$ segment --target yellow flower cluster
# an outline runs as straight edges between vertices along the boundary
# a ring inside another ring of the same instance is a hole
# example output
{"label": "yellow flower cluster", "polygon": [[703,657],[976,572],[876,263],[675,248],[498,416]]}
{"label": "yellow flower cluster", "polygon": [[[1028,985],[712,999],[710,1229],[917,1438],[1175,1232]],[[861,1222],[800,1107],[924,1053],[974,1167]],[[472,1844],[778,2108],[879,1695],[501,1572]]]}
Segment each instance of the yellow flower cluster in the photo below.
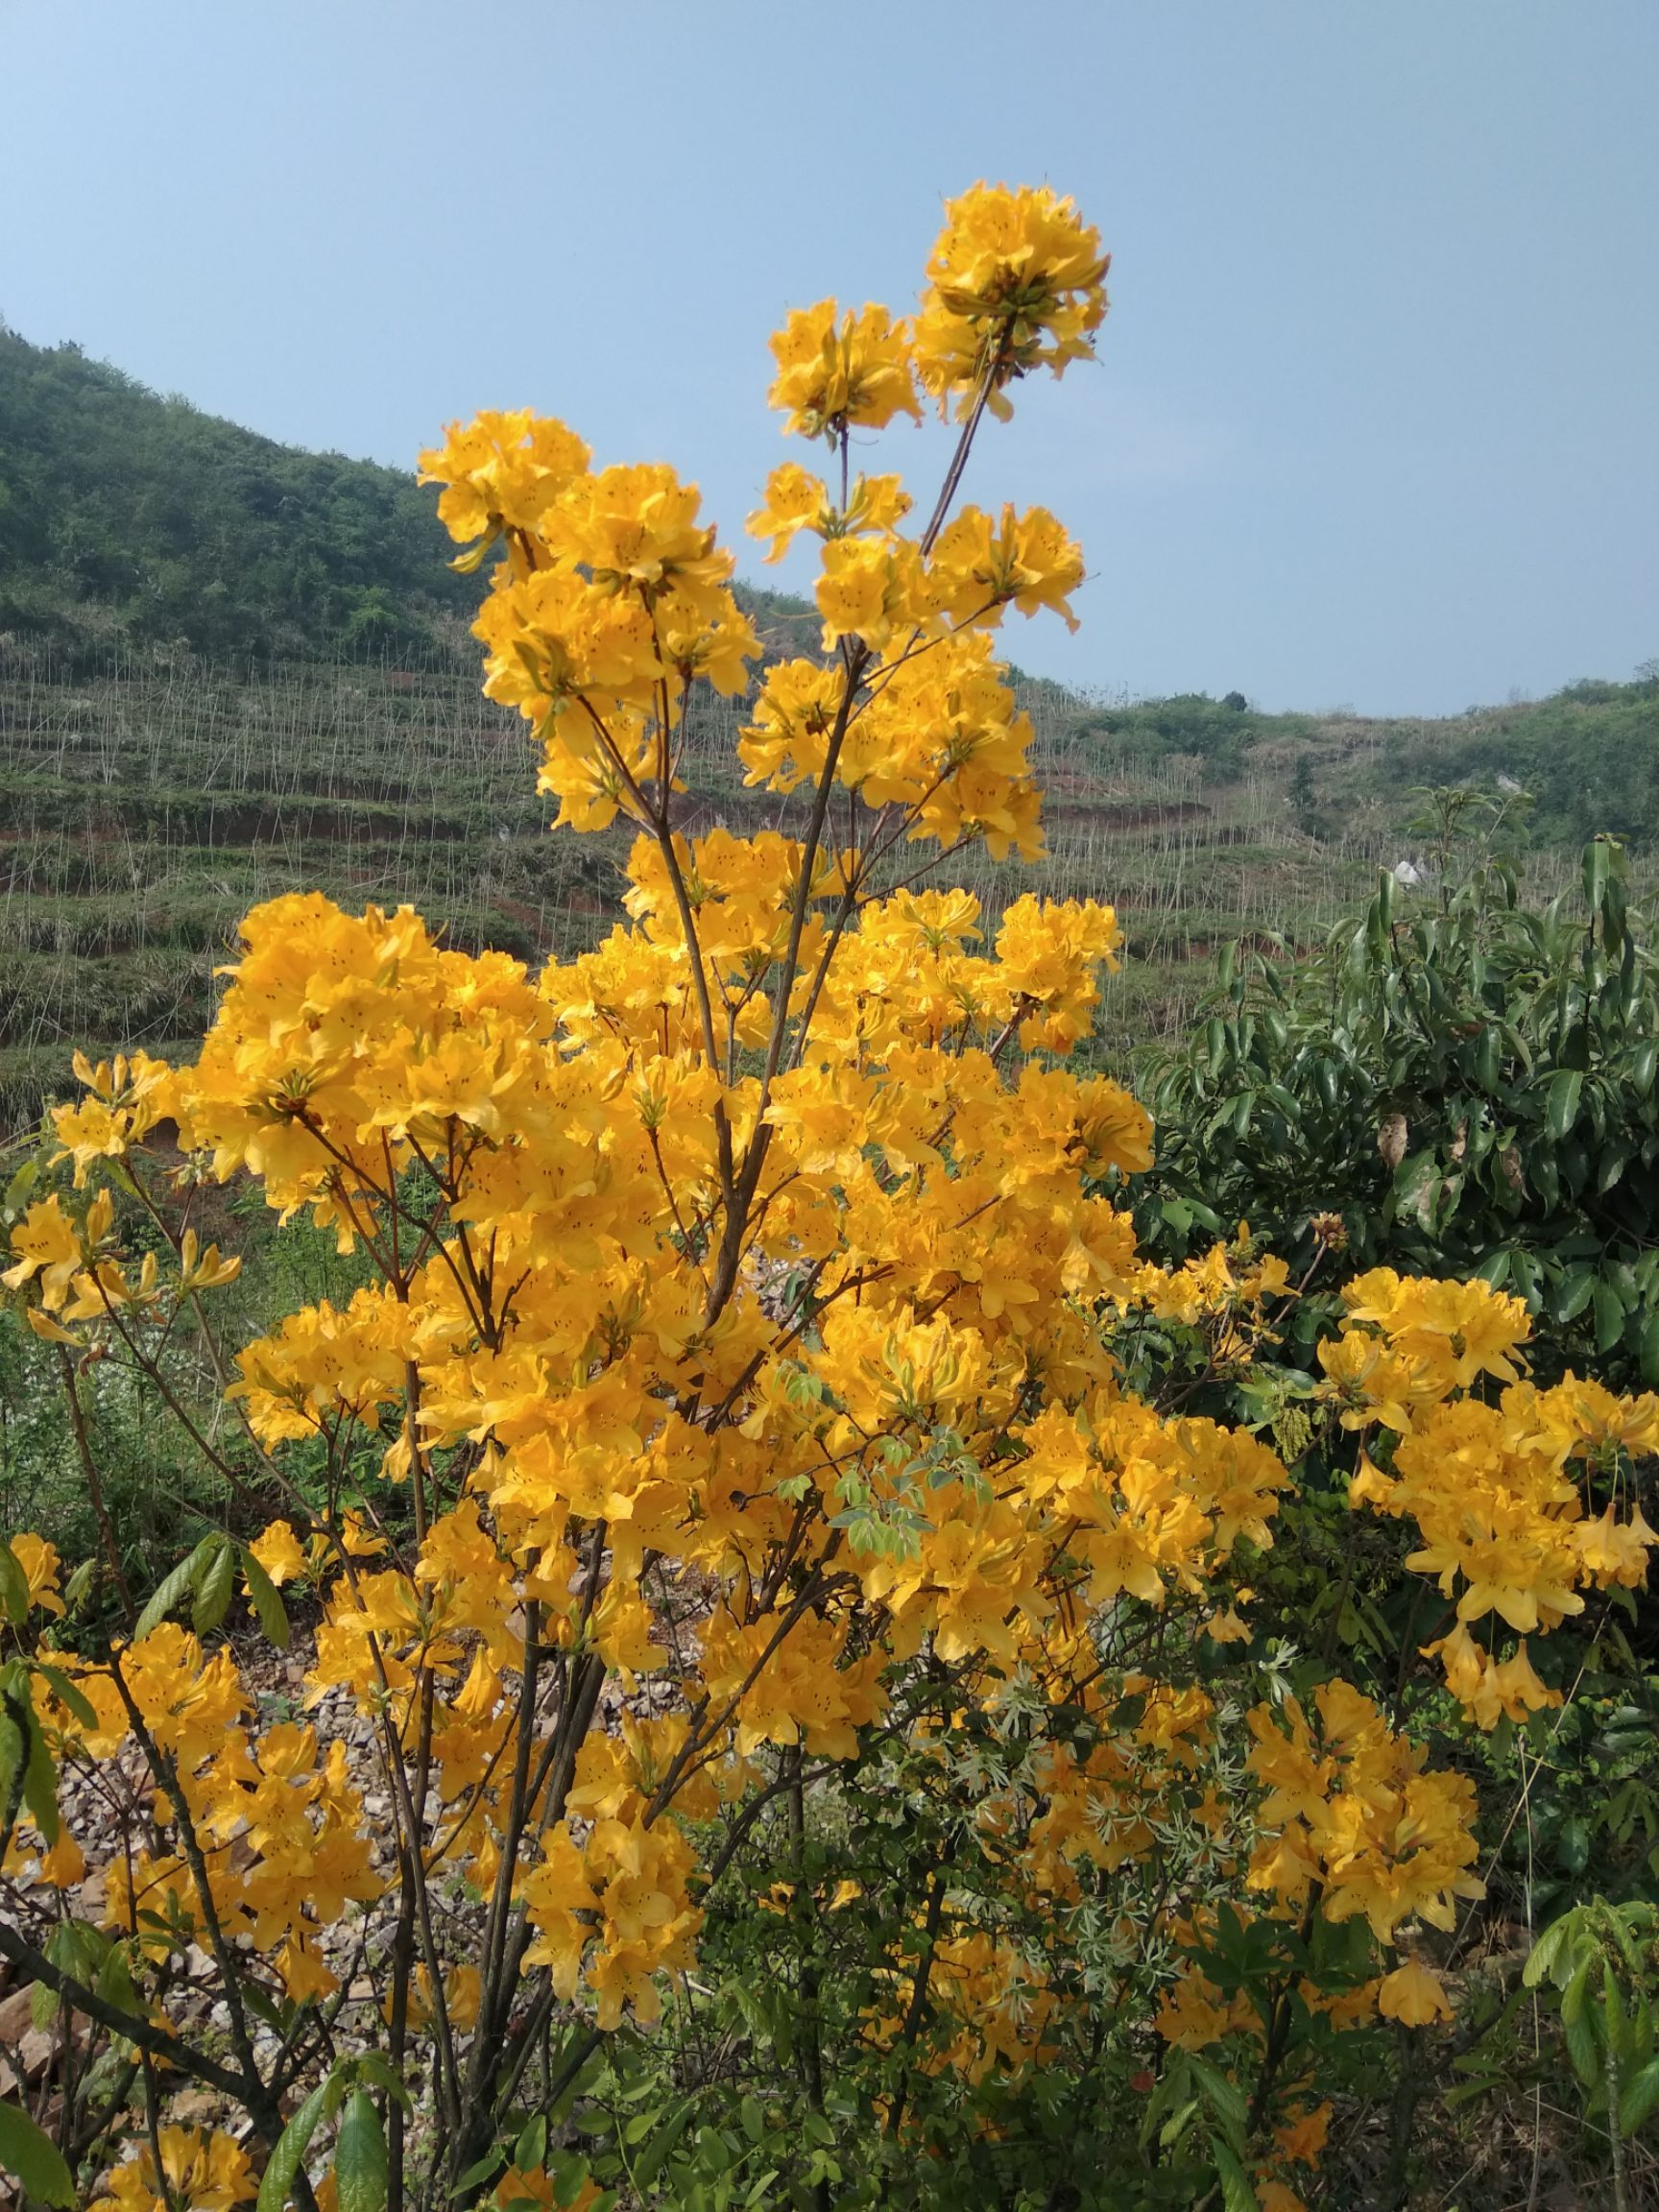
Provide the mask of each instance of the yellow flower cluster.
{"label": "yellow flower cluster", "polygon": [[92,2200],[88,2212],[226,2212],[255,2198],[256,2180],[245,2148],[230,2135],[218,2130],[164,2126],[157,2130],[160,2170],[148,2144],[128,2155],[106,2177],[104,2193]]}
{"label": "yellow flower cluster", "polygon": [[[100,1190],[78,1219],[66,1213],[57,1192],[30,1206],[12,1238],[14,1264],[0,1275],[0,1284],[12,1290],[36,1284],[38,1299],[24,1308],[30,1327],[41,1337],[81,1349],[89,1339],[75,1324],[124,1325],[164,1321],[175,1298],[226,1285],[240,1273],[240,1260],[222,1257],[216,1244],[203,1249],[193,1229],[181,1233],[176,1276],[164,1286],[156,1252],[147,1252],[133,1276],[110,1250],[115,1210],[108,1190]],[[84,1117],[66,1109],[62,1149],[72,1155],[84,1137]],[[103,1157],[119,1158],[132,1141],[130,1136],[108,1128],[99,1137]]]}
{"label": "yellow flower cluster", "polygon": [[[1098,1999],[1078,1932],[1104,1919],[1156,1966],[1236,1889],[1261,1928],[1362,1920],[1379,1944],[1477,1894],[1472,1796],[1343,1682],[1249,1716],[1255,1827],[1228,1741],[1244,1702],[1209,1685],[1292,1479],[1257,1434],[1130,1388],[1177,1325],[1196,1330],[1210,1383],[1243,1371],[1291,1286],[1246,1230],[1178,1269],[1141,1260],[1123,1188],[1153,1157],[1146,1113],[1082,1055],[1121,937],[1111,906],[916,887],[910,845],[1041,851],[1030,725],[992,647],[1004,611],[1070,613],[1083,556],[1047,512],[950,510],[967,443],[1020,375],[1087,355],[1103,312],[1106,256],[1066,200],[980,184],[950,205],[917,324],[821,301],[778,334],[775,404],[839,450],[839,486],[788,464],[749,527],[777,555],[816,539],[823,650],[747,674],[757,648],[695,490],[660,464],[601,469],[564,424],[528,414],[482,415],[423,461],[466,566],[501,550],[479,627],[490,691],[534,724],[564,825],[636,824],[619,925],[587,952],[542,966],[450,950],[415,915],[290,895],[257,907],[195,1065],[80,1065],[87,1095],[55,1121],[66,1177],[22,1211],[3,1281],[43,1337],[144,1362],[186,1299],[234,1272],[185,1226],[134,1265],[110,1190],[141,1204],[144,1140],[173,1122],[195,1179],[251,1176],[283,1216],[305,1209],[375,1280],[287,1316],[238,1353],[229,1407],[285,1511],[248,1545],[210,1546],[105,1655],[21,1662],[58,1764],[140,1776],[145,1824],[102,1878],[103,1914],[165,2018],[168,1960],[203,1936],[232,1949],[264,2000],[314,2006],[336,1989],[339,1928],[371,1903],[421,1931],[392,2018],[412,2034],[505,2035],[504,1958],[608,2029],[657,2018],[666,1979],[689,1974],[727,1863],[774,1797],[888,1757],[937,1783],[996,1897],[926,1882],[894,1917],[870,2023],[878,2047],[935,2027],[924,2064],[974,2082],[1041,2062]],[[1523,1637],[1579,1610],[1583,1589],[1637,1585],[1655,1537],[1635,1507],[1629,1462],[1659,1445],[1659,1402],[1524,1379],[1525,1310],[1488,1288],[1376,1272],[1352,1285],[1320,1392],[1366,1452],[1353,1500],[1408,1518],[1455,1620],[1432,1648],[1477,1719],[1546,1701],[1524,1647],[1501,1662],[1469,1633],[1493,1613]],[[698,685],[749,701],[737,756],[781,806],[776,829],[686,835],[675,805]],[[917,411],[921,390],[964,420],[957,464],[921,534],[897,476],[850,474],[848,436]],[[109,2212],[167,2202],[227,2212],[250,2191],[233,2143],[174,2131],[110,2179]],[[263,1621],[292,1585],[304,1596],[303,1718],[266,1719],[220,1630],[237,1582]],[[80,1882],[89,1837],[53,1828],[36,1772],[4,1870],[20,1895]],[[1361,1990],[1300,1992],[1338,2027],[1367,2011],[1421,2023],[1447,2004],[1431,1968],[1411,1956]],[[39,1639],[73,1599],[49,1544],[18,1536],[3,1565],[8,1625]],[[1187,2049],[1262,2028],[1261,2015],[1195,1970],[1168,1992],[1159,2029]],[[1278,2171],[1318,2156],[1322,2109],[1293,2102],[1258,2174],[1264,2206],[1294,2201]],[[377,1764],[397,1849],[377,1850],[361,1790]],[[553,2190],[530,2150],[496,2196]],[[414,1898],[452,1882],[439,1936]],[[189,1590],[197,1633],[158,1614]],[[491,1957],[449,1957],[485,1924]]]}
{"label": "yellow flower cluster", "polygon": [[793,311],[770,342],[778,372],[767,403],[786,415],[785,431],[835,438],[851,428],[880,430],[901,411],[920,421],[906,325],[878,304],[841,313],[833,300],[825,300],[810,308]]}
{"label": "yellow flower cluster", "polygon": [[[228,1941],[245,1937],[274,1967],[290,1995],[328,1993],[337,1983],[315,1950],[318,1936],[337,1923],[349,1902],[379,1895],[357,1787],[349,1774],[344,1741],[322,1743],[315,1727],[291,1721],[252,1728],[249,1696],[228,1649],[206,1654],[197,1637],[166,1622],[101,1664],[62,1658],[78,1705],[90,1708],[93,1721],[53,1693],[46,1715],[58,1755],[102,1767],[120,1760],[135,1742],[163,1758],[183,1804],[158,1789],[152,1815],[158,1846],[109,1860],[103,1878],[105,1922],[164,1955],[180,1940],[207,1940],[189,1860],[190,1846],[200,1847],[218,1925]],[[83,1844],[64,1828],[45,1874],[60,1886],[80,1878]]]}
{"label": "yellow flower cluster", "polygon": [[1107,305],[1104,284],[1111,257],[1102,252],[1098,231],[1083,223],[1070,201],[1044,188],[1014,189],[980,182],[947,205],[947,222],[928,263],[929,285],[913,335],[917,372],[926,391],[967,415],[987,379],[992,411],[1003,416],[1010,410],[1002,388],[1012,378],[1045,364],[1060,373],[1070,361],[1089,356]]}
{"label": "yellow flower cluster", "polygon": [[1334,1922],[1363,1915],[1379,1942],[1390,1940],[1403,1922],[1419,1917],[1443,1930],[1454,1926],[1456,1897],[1479,1897],[1483,1886],[1470,1871],[1479,1853],[1472,1829],[1475,1789],[1466,1776],[1427,1768],[1424,1751],[1391,1729],[1374,1702],[1340,1681],[1324,1685],[1316,1694],[1312,1719],[1291,1699],[1279,1711],[1259,1705],[1248,1718],[1255,1743],[1247,1767],[1265,1791],[1261,1814],[1270,1830],[1252,1854],[1247,1884],[1294,1910],[1317,1887],[1321,1911]]}
{"label": "yellow flower cluster", "polygon": [[[923,2070],[975,2084],[996,2068],[1016,2074],[1044,2060],[1044,2029],[1056,2010],[1041,1961],[1027,1956],[1018,1945],[984,1929],[966,1927],[926,1945],[926,2002],[936,2024],[933,2040],[923,2060]],[[916,1974],[894,1969],[887,1977],[880,2005],[865,2014],[878,2046],[890,2047],[901,2039],[916,1997]],[[912,1939],[926,1943],[919,1930]]]}
{"label": "yellow flower cluster", "polygon": [[[1583,1609],[1583,1588],[1643,1587],[1656,1537],[1636,1498],[1631,1462],[1659,1449],[1659,1396],[1620,1399],[1594,1382],[1571,1376],[1542,1390],[1519,1374],[1530,1324],[1524,1304],[1479,1282],[1456,1284],[1401,1277],[1380,1268],[1345,1287],[1349,1325],[1320,1350],[1325,1394],[1348,1428],[1380,1432],[1351,1487],[1351,1502],[1416,1522],[1422,1540],[1406,1564],[1435,1578],[1443,1599],[1456,1600],[1452,1625],[1426,1649],[1442,1662],[1449,1688],[1479,1724],[1490,1728],[1502,1714],[1515,1720],[1560,1701],[1531,1667],[1526,1638],[1550,1631]],[[1502,1661],[1470,1629],[1494,1614],[1521,1639]],[[1485,1376],[1503,1384],[1495,1405],[1473,1393]]]}

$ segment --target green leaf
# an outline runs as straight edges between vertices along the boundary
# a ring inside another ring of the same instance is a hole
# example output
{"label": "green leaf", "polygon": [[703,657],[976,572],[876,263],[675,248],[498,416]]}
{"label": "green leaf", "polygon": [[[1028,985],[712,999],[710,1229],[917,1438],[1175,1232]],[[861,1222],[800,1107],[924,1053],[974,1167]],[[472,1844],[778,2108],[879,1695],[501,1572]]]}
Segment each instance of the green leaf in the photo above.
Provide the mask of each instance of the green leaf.
{"label": "green leaf", "polygon": [[493,2148],[460,2176],[449,2191],[451,2198],[467,2195],[496,2175],[504,2163],[505,2153],[498,2148]]}
{"label": "green leaf", "polygon": [[0,1202],[0,1211],[11,1217],[22,1213],[41,1170],[39,1159],[31,1159],[24,1162],[8,1182],[3,1198]]}
{"label": "green leaf", "polygon": [[[358,2080],[379,2088],[400,2104],[406,2113],[413,2114],[414,2102],[410,2092],[389,2060],[376,2052],[365,2052],[354,2061]],[[533,2163],[542,2163],[539,2156]]]}
{"label": "green leaf", "polygon": [[1557,1836],[1555,1853],[1558,1863],[1568,1872],[1574,1875],[1581,1874],[1588,1863],[1590,1851],[1590,1832],[1588,1823],[1582,1817],[1575,1816],[1564,1821]]}
{"label": "green leaf", "polygon": [[1576,1120],[1583,1082],[1582,1070],[1563,1068],[1551,1077],[1546,1096],[1546,1131],[1551,1142],[1560,1142]]}
{"label": "green leaf", "polygon": [[1495,1024],[1486,1023],[1481,1030],[1476,1051],[1476,1073],[1481,1089],[1489,1094],[1496,1094],[1501,1080],[1503,1044],[1502,1033]]}
{"label": "green leaf", "polygon": [[1214,2065],[1193,2054],[1190,2060],[1190,2073],[1210,2105],[1231,2134],[1241,2140],[1247,2124],[1248,2107],[1244,2093]]}
{"label": "green leaf", "polygon": [[225,1540],[216,1533],[204,1538],[184,1560],[179,1563],[162,1581],[140,1613],[133,1631],[134,1641],[138,1641],[153,1631],[197,1584],[210,1561],[216,1548]]}
{"label": "green leaf", "polygon": [[632,2170],[632,2178],[637,2188],[645,2190],[655,2180],[670,2153],[680,2141],[694,2112],[694,2101],[685,2099],[672,2110],[635,2161]]}
{"label": "green leaf", "polygon": [[59,2150],[31,2118],[12,2104],[0,2102],[0,2170],[14,2176],[28,2195],[49,2204],[72,2208],[76,2194],[72,2176]]}
{"label": "green leaf", "polygon": [[389,2155],[379,2112],[370,2094],[358,2089],[348,2099],[337,2134],[334,2166],[339,2212],[385,2212],[389,2183]]}
{"label": "green leaf", "polygon": [[1539,1936],[1526,1961],[1523,1972],[1523,1984],[1527,1987],[1536,1987],[1549,1974],[1574,1925],[1574,1917],[1570,1912],[1554,1921]]}
{"label": "green leaf", "polygon": [[94,1731],[98,1726],[96,1711],[84,1695],[61,1669],[36,1660],[35,1669],[48,1683],[55,1695],[83,1727]]}
{"label": "green leaf", "polygon": [[1604,1354],[1613,1348],[1623,1335],[1625,1318],[1623,1301],[1615,1286],[1603,1279],[1599,1279],[1595,1286],[1593,1306],[1597,1352]]}
{"label": "green leaf", "polygon": [[236,1552],[228,1539],[222,1539],[201,1577],[192,1608],[192,1624],[198,1636],[204,1636],[218,1628],[225,1619],[233,1594]]}
{"label": "green leaf", "polygon": [[1242,2165],[1231,2148],[1220,2138],[1212,2136],[1211,2147],[1221,2189],[1224,2212],[1260,2212],[1259,2200]]}
{"label": "green leaf", "polygon": [[16,1625],[23,1622],[29,1609],[29,1590],[27,1578],[21,1564],[8,1543],[0,1537],[0,1618]]}
{"label": "green leaf", "polygon": [[276,1649],[287,1650],[290,1640],[290,1627],[284,1605],[278,1590],[251,1550],[244,1546],[241,1555],[241,1565],[248,1595],[253,1605],[263,1632]]}
{"label": "green leaf", "polygon": [[61,1826],[57,1798],[57,1769],[30,1699],[26,1675],[20,1698],[7,1700],[12,1719],[26,1733],[27,1750],[24,1771],[23,1800],[48,1846],[56,1842]]}
{"label": "green leaf", "polygon": [[256,2212],[283,2212],[312,2137],[322,2118],[327,2090],[326,2082],[312,2092],[291,2117],[268,2160],[256,2200]]}
{"label": "green leaf", "polygon": [[1626,2137],[1635,2136],[1659,2105],[1659,2058],[1651,2058],[1624,2084],[1620,2098],[1618,2123],[1620,2134]]}
{"label": "green leaf", "polygon": [[1581,859],[1581,873],[1586,902],[1593,915],[1599,905],[1604,895],[1608,880],[1609,849],[1604,841],[1598,839],[1584,845]]}
{"label": "green leaf", "polygon": [[84,1561],[73,1573],[62,1592],[66,1611],[71,1614],[75,1612],[90,1588],[101,1564],[96,1553]]}
{"label": "green leaf", "polygon": [[1600,2076],[1600,2058],[1587,2014],[1585,2000],[1594,1955],[1587,1951],[1580,1960],[1563,1994],[1560,2014],[1570,2057],[1580,2081],[1585,2087],[1594,2087]]}
{"label": "green leaf", "polygon": [[1594,1262],[1583,1260],[1565,1269],[1554,1302],[1556,1318],[1563,1324],[1570,1323],[1581,1313],[1592,1299],[1598,1280],[1598,1268]]}

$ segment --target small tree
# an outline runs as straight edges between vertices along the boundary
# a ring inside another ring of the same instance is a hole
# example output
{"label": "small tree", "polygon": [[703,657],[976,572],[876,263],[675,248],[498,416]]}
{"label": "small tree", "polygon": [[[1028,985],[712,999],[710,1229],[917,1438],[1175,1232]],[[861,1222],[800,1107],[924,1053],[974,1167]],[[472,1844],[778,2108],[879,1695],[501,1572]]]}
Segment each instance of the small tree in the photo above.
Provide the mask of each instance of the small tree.
{"label": "small tree", "polygon": [[[490,691],[526,715],[565,827],[636,824],[625,926],[568,964],[448,951],[409,910],[347,915],[315,895],[261,906],[198,1062],[83,1068],[87,1096],[55,1122],[74,1180],[14,1188],[10,1284],[78,1404],[107,1358],[142,1368],[227,1486],[227,1515],[154,1591],[128,1593],[107,1531],[108,1623],[38,1533],[0,1551],[4,1955],[66,2024],[56,2101],[6,2111],[0,2154],[46,2200],[114,2166],[99,2202],[128,2212],[384,2206],[838,2203],[1295,2206],[1340,2089],[1450,2004],[1431,1954],[1479,1889],[1476,1790],[1406,1732],[1407,1715],[1522,1719],[1554,1701],[1525,1642],[1644,1572],[1629,1468],[1654,1442],[1653,1403],[1511,1394],[1527,1315],[1493,1287],[1370,1276],[1351,1285],[1319,1397],[1264,1412],[1247,1391],[1291,1284],[1246,1240],[1172,1270],[1142,1262],[1118,1193],[1150,1158],[1147,1116],[1115,1082],[1070,1068],[1118,940],[1110,907],[1018,901],[992,925],[966,893],[915,881],[969,844],[1030,855],[1042,838],[1029,730],[993,653],[1005,612],[1070,613],[1083,557],[1051,515],[957,504],[970,450],[1025,375],[1086,357],[1105,310],[1106,256],[1068,201],[981,184],[950,206],[915,321],[820,302],[777,334],[774,402],[829,464],[779,468],[749,528],[773,547],[817,537],[823,653],[766,669],[737,752],[781,827],[686,838],[675,807],[702,685],[741,694],[756,647],[694,491],[661,465],[597,469],[571,430],[531,416],[482,416],[425,461],[468,565],[498,561],[481,619]],[[1391,1574],[1389,1519],[1416,1524],[1430,1648],[1354,1654],[1355,1682],[1248,1608],[1313,1442],[1352,1465]],[[349,1302],[306,1305],[224,1363],[224,1408],[175,1388],[164,1353],[233,1272],[189,1218],[204,1179],[250,1175],[282,1216],[308,1212],[364,1268]],[[960,426],[943,483],[924,510],[853,448],[928,397]],[[175,1124],[186,1164],[169,1175],[145,1147]],[[270,1646],[299,1657],[281,1691],[260,1671]]]}

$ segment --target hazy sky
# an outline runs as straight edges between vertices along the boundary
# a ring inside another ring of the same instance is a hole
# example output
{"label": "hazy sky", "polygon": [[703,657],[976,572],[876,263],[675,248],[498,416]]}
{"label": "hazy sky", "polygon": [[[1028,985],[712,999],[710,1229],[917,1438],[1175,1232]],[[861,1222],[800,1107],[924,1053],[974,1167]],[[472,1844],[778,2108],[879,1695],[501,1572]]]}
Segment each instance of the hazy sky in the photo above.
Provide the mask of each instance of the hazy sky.
{"label": "hazy sky", "polygon": [[[1074,640],[1050,617],[1010,629],[1016,659],[1073,682],[1147,692],[1238,687],[1265,704],[1437,713],[1592,674],[1622,677],[1659,649],[1659,7],[1654,0],[1102,0],[1094,6],[888,0],[828,11],[771,0],[0,0],[0,316],[36,343],[73,339],[148,383],[281,439],[409,466],[446,420],[484,405],[528,405],[567,418],[607,460],[667,458],[695,477],[752,574],[740,521],[785,445],[764,405],[768,335],[783,309],[826,295],[910,303],[945,196],[982,175],[1072,192],[1115,253],[1099,364],[1021,391],[1018,417],[975,459],[970,495],[1049,503],[1083,541],[1092,567]],[[938,440],[899,425],[875,464],[932,475]]]}

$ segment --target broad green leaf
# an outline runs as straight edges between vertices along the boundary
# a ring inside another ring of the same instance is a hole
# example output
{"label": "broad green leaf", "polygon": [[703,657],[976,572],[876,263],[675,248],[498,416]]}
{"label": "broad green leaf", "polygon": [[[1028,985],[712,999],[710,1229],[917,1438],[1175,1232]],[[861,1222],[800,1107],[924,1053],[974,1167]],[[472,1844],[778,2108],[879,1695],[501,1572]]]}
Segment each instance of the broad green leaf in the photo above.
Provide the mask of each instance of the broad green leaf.
{"label": "broad green leaf", "polygon": [[334,2161],[338,2212],[386,2212],[389,2181],[389,2155],[379,2112],[370,2094],[356,2089],[348,2100],[338,2128]]}
{"label": "broad green leaf", "polygon": [[[414,2102],[410,2092],[389,2060],[376,2052],[368,2052],[361,2055],[355,2062],[356,2077],[362,2081],[378,2088],[400,2104],[406,2113],[413,2114]],[[539,2157],[531,2163],[540,2164],[543,2161]]]}
{"label": "broad green leaf", "polygon": [[1260,2212],[1259,2200],[1244,2169],[1235,2152],[1220,2137],[1212,2136],[1211,2146],[1221,2189],[1224,2212]]}
{"label": "broad green leaf", "polygon": [[498,2148],[493,2148],[458,2177],[449,2192],[451,2197],[459,2197],[469,2194],[498,2173],[505,2161],[505,2153]]}
{"label": "broad green leaf", "polygon": [[1590,2023],[1585,2001],[1594,1955],[1586,1950],[1563,1994],[1560,2010],[1563,2030],[1574,2069],[1585,2087],[1594,2087],[1600,2076],[1600,2057]]}
{"label": "broad green leaf", "polygon": [[60,1827],[57,1794],[57,1769],[29,1695],[26,1675],[20,1699],[9,1701],[13,1719],[26,1732],[27,1747],[24,1767],[23,1800],[31,1815],[49,1846],[57,1841]]}
{"label": "broad green leaf", "polygon": [[1651,2058],[1623,2087],[1619,2103],[1618,2123],[1620,2134],[1628,2137],[1636,2135],[1659,2105],[1659,2058]]}
{"label": "broad green leaf", "polygon": [[8,1543],[0,1537],[0,1619],[14,1624],[20,1624],[26,1617],[30,1603],[28,1580],[21,1564]]}
{"label": "broad green leaf", "polygon": [[326,2082],[312,2092],[291,2117],[268,2160],[256,2200],[256,2212],[284,2212],[303,2158],[323,2115],[327,2087]]}
{"label": "broad green leaf", "polygon": [[95,1730],[98,1724],[96,1711],[84,1694],[60,1668],[36,1660],[36,1670],[48,1683],[54,1694],[84,1728]]}
{"label": "broad green leaf", "polygon": [[1643,1382],[1650,1387],[1659,1388],[1659,1303],[1655,1303],[1647,1314],[1642,1326],[1639,1348],[1639,1363]]}
{"label": "broad green leaf", "polygon": [[1523,1984],[1528,1987],[1536,1987],[1549,1974],[1569,1935],[1573,1924],[1572,1915],[1564,1915],[1548,1926],[1537,1938],[1526,1961],[1523,1972]]}
{"label": "broad green leaf", "polygon": [[1613,1348],[1623,1335],[1625,1320],[1624,1304],[1617,1288],[1604,1279],[1599,1279],[1594,1289],[1594,1316],[1597,1352],[1604,1354]]}
{"label": "broad green leaf", "polygon": [[59,2150],[30,2117],[10,2102],[0,2102],[0,2170],[14,2176],[27,2194],[54,2206],[73,2207],[76,2195],[73,2177]]}
{"label": "broad green leaf", "polygon": [[140,1613],[133,1633],[135,1642],[150,1634],[197,1585],[217,1548],[224,1540],[216,1533],[203,1539],[188,1556],[172,1570],[154,1593]]}
{"label": "broad green leaf", "polygon": [[1551,1077],[1546,1095],[1545,1124],[1547,1135],[1552,1142],[1559,1143],[1576,1120],[1583,1082],[1583,1072],[1575,1069],[1561,1069]]}
{"label": "broad green leaf", "polygon": [[242,1570],[247,1590],[266,1637],[277,1649],[287,1650],[290,1640],[290,1626],[280,1593],[251,1549],[244,1547],[241,1555]]}
{"label": "broad green leaf", "polygon": [[694,2100],[683,2100],[666,2117],[633,2163],[631,2176],[637,2188],[645,2189],[656,2179],[667,2158],[682,2138],[695,2109]]}
{"label": "broad green leaf", "polygon": [[1212,2108],[1232,2135],[1241,2139],[1247,2123],[1248,2106],[1244,2092],[1214,2066],[1194,2054],[1190,2060],[1191,2074]]}
{"label": "broad green leaf", "polygon": [[1556,1318],[1564,1324],[1575,1319],[1590,1302],[1595,1291],[1599,1272],[1594,1262],[1586,1261],[1575,1263],[1564,1271],[1553,1301]]}
{"label": "broad green leaf", "polygon": [[226,1616],[233,1594],[236,1552],[228,1539],[223,1539],[201,1576],[192,1607],[192,1624],[198,1636],[207,1635],[220,1626]]}

